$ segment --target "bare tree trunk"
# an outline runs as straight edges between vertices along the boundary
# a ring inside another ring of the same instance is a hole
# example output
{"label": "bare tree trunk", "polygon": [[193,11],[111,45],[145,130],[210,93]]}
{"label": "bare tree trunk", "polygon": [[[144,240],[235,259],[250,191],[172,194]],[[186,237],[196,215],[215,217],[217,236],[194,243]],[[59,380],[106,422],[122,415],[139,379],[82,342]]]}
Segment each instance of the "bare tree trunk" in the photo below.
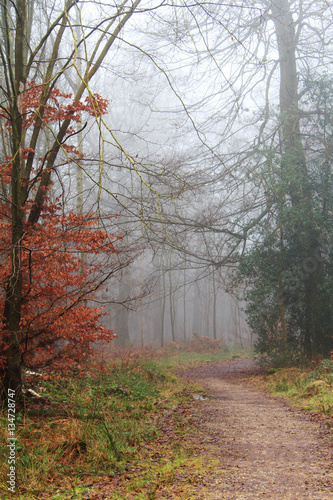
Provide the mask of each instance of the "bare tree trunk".
{"label": "bare tree trunk", "polygon": [[173,300],[173,293],[172,286],[173,288],[172,275],[172,270],[169,270],[168,274],[169,276],[169,305],[170,319],[171,327],[172,341],[176,341],[175,326],[175,310]]}
{"label": "bare tree trunk", "polygon": [[163,270],[162,266],[161,265],[163,283],[162,298],[161,297],[162,302],[161,307],[161,346],[164,347],[165,343],[165,338],[164,340],[165,334],[165,306],[166,298],[165,300],[166,291],[165,274]]}
{"label": "bare tree trunk", "polygon": [[185,345],[187,342],[187,331],[186,326],[187,316],[186,293],[186,257],[185,255],[184,264],[184,287],[183,306],[183,320],[184,322],[183,339]]}
{"label": "bare tree trunk", "polygon": [[215,279],[215,271],[214,269],[212,274],[213,290],[213,337],[215,341],[217,338],[217,318],[216,316],[217,312],[216,308],[217,302],[217,295]]}
{"label": "bare tree trunk", "polygon": [[22,150],[23,137],[22,94],[24,87],[24,69],[25,63],[24,59],[25,27],[25,0],[18,0],[16,6],[15,58],[14,75],[14,98],[11,105],[12,129],[12,143],[13,153],[11,183],[12,205],[11,227],[12,231],[11,242],[11,276],[7,286],[4,310],[4,325],[5,329],[4,340],[8,345],[6,349],[6,369],[2,387],[2,400],[6,399],[8,389],[14,390],[17,403],[20,403],[22,382],[21,369],[22,360],[21,351],[21,333],[20,329],[22,297],[22,275],[21,260],[24,213],[22,209],[21,190]]}

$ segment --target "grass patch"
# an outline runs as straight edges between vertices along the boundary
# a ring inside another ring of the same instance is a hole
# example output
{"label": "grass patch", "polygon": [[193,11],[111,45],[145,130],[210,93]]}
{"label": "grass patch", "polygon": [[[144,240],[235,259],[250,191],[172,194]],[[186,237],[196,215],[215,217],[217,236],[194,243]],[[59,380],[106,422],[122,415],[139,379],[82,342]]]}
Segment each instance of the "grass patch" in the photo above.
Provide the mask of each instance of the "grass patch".
{"label": "grass patch", "polygon": [[275,372],[264,376],[263,379],[265,386],[274,394],[286,397],[301,407],[301,409],[317,412],[333,418],[333,362],[328,360],[323,360],[315,369],[305,368],[293,368],[279,369]]}
{"label": "grass patch", "polygon": [[[28,500],[41,499],[67,499],[98,498],[99,493],[115,500],[129,498],[134,499],[152,499],[158,494],[168,489],[169,498],[190,498],[190,485],[212,465],[202,452],[195,453],[193,443],[187,442],[187,435],[198,432],[198,425],[191,420],[191,413],[186,404],[192,399],[191,392],[173,375],[167,372],[165,367],[174,365],[176,357],[172,356],[172,362],[154,361],[147,359],[129,359],[106,364],[90,364],[73,374],[50,374],[32,383],[33,389],[42,394],[42,399],[30,399],[26,412],[16,416],[16,495],[8,494],[7,481],[8,468],[7,427],[7,413],[1,412],[0,462],[0,484],[1,498],[5,500],[15,498]],[[193,362],[198,357],[188,354],[184,363]]]}
{"label": "grass patch", "polygon": [[205,349],[197,351],[188,350],[181,348],[173,347],[172,346],[165,349],[162,356],[158,359],[158,363],[163,369],[168,370],[184,367],[200,363],[208,363],[218,361],[223,361],[233,359],[238,359],[251,357],[253,355],[253,351],[249,349],[230,348],[222,347],[215,349]]}

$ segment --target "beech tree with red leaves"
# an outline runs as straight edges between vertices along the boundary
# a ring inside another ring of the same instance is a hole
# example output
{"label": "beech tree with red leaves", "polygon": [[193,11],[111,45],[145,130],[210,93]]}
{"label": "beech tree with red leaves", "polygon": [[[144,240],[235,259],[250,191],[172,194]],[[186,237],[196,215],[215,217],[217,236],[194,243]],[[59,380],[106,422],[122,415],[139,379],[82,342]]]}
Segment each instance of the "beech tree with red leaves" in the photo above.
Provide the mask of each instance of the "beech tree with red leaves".
{"label": "beech tree with red leaves", "polygon": [[[90,29],[90,35],[96,33],[96,42],[90,55],[86,54],[85,68],[80,75],[80,84],[74,96],[60,90],[64,82],[63,74],[70,68],[76,67],[77,43],[86,44],[84,35],[79,43],[73,35],[69,44],[72,28],[68,13],[78,5],[77,1],[67,0],[62,11],[56,8],[46,17],[42,4],[20,0],[14,4],[6,0],[2,3],[0,56],[2,65],[2,79],[0,111],[2,144],[9,150],[0,168],[1,184],[0,210],[2,267],[0,275],[1,289],[0,295],[2,399],[6,400],[8,389],[13,389],[17,402],[21,399],[22,376],[21,371],[22,365],[46,364],[54,360],[76,359],[85,353],[90,341],[111,339],[113,334],[97,325],[102,311],[86,307],[85,301],[107,277],[99,272],[105,256],[115,255],[112,236],[98,229],[97,224],[90,215],[79,217],[72,214],[63,214],[57,204],[51,203],[49,195],[52,175],[63,163],[76,162],[79,156],[72,137],[77,133],[73,125],[80,122],[85,113],[99,119],[107,110],[107,101],[91,91],[89,86],[121,30],[141,1],[124,2],[110,12],[110,16]],[[89,269],[80,272],[79,252],[89,252]],[[40,33],[34,33],[34,20],[38,21]],[[48,131],[48,144],[43,138]],[[64,46],[67,51],[66,55],[61,51]],[[44,15],[45,23],[39,23]]]}
{"label": "beech tree with red leaves", "polygon": [[[117,252],[113,245],[114,236],[96,228],[98,221],[91,215],[82,216],[72,213],[63,216],[60,204],[46,203],[43,208],[38,224],[32,225],[25,221],[23,225],[24,233],[21,243],[21,263],[22,285],[21,319],[20,324],[21,343],[20,353],[22,362],[26,367],[35,368],[52,364],[64,368],[85,358],[91,349],[91,344],[95,342],[110,342],[114,336],[113,332],[100,325],[99,320],[104,311],[100,308],[87,307],[87,299],[96,293],[102,282],[106,281],[115,268],[109,258]],[[0,282],[3,290],[0,299],[0,307],[3,312],[6,306],[4,298],[11,268],[10,226],[8,222],[8,214],[2,209],[0,220],[0,245],[3,265],[0,270]],[[2,370],[6,365],[6,353],[9,347],[5,333],[1,339],[1,347],[0,366]],[[81,253],[89,254],[89,262],[82,267]],[[109,271],[104,271],[105,266]],[[7,320],[4,316],[3,323]]]}
{"label": "beech tree with red leaves", "polygon": [[[50,201],[48,193],[51,188],[51,182],[40,188],[50,155],[49,151],[38,159],[28,173],[29,155],[35,155],[35,151],[30,147],[19,150],[21,179],[19,192],[21,204],[18,211],[11,195],[16,162],[14,157],[7,157],[6,163],[0,166],[3,196],[0,202],[0,248],[2,256],[2,264],[0,272],[0,306],[2,326],[0,369],[3,374],[3,389],[13,388],[11,365],[13,359],[17,359],[16,366],[19,371],[22,365],[34,368],[51,364],[64,367],[87,356],[92,342],[110,342],[114,337],[113,332],[99,325],[102,309],[87,307],[86,301],[115,270],[108,257],[117,253],[113,245],[114,235],[98,229],[98,221],[91,215],[64,214],[59,203]],[[75,133],[72,123],[80,123],[83,112],[93,115],[106,113],[108,103],[98,95],[88,96],[82,102],[73,100],[72,95],[53,88],[50,92],[48,103],[43,106],[43,127],[50,127],[56,122],[69,121],[61,149],[57,154],[82,156],[75,146],[64,142]],[[45,85],[33,81],[26,83],[26,89],[21,95],[20,111],[22,119],[22,134],[35,126]],[[14,136],[15,132],[11,117],[12,109],[9,105],[2,113],[4,123],[3,134]],[[81,254],[89,254],[89,259],[82,263]],[[37,205],[35,196],[39,193],[44,193]],[[38,217],[32,216],[38,207]],[[13,324],[17,329],[13,337]],[[14,391],[20,391],[18,384]],[[12,220],[17,220],[14,228]]]}

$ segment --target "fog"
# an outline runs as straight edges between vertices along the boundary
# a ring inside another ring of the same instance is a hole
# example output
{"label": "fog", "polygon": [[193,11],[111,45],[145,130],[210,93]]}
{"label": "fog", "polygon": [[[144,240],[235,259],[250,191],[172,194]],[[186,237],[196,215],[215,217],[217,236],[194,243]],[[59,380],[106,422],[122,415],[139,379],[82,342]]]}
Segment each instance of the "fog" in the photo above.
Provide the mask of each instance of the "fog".
{"label": "fog", "polygon": [[[322,77],[331,78],[333,35],[331,5],[326,2],[267,0],[233,2],[145,1],[135,3],[84,2],[68,7],[64,32],[53,67],[51,63],[57,42],[52,32],[63,7],[61,3],[36,0],[28,9],[33,19],[26,51],[30,69],[29,80],[52,81],[54,85],[83,99],[98,94],[108,101],[108,113],[83,112],[66,144],[79,149],[80,155],[71,155],[63,148],[54,167],[52,197],[62,199],[64,212],[93,213],[99,217],[99,226],[118,237],[110,281],[100,286],[100,295],[90,299],[92,304],[104,305],[106,313],[102,322],[118,335],[118,343],[162,346],[172,341],[186,343],[195,335],[221,339],[225,344],[243,347],[254,342],[257,334],[248,326],[244,290],[252,285],[235,277],[242,258],[271,232],[275,236],[287,221],[279,222],[278,200],[284,199],[285,207],[296,203],[286,187],[276,187],[283,172],[283,157],[290,152],[285,114],[297,107],[298,139],[304,147],[306,161],[312,162],[316,152],[325,150],[323,144],[330,133],[327,128],[325,140],[318,145],[320,117],[314,125],[309,116],[323,116],[317,105],[314,88]],[[36,146],[46,157],[58,132],[58,123],[46,127]],[[39,44],[48,28],[52,34],[44,45]],[[25,141],[31,140],[32,132],[26,131]],[[11,29],[16,25],[12,12]]]}
{"label": "fog", "polygon": [[[247,3],[230,8],[219,2],[193,5],[154,6],[149,2],[127,25],[93,87],[110,100],[109,113],[104,119],[103,140],[98,142],[91,135],[83,146],[98,156],[103,145],[103,160],[102,191],[86,180],[87,202],[102,213],[118,213],[116,231],[126,236],[123,241],[133,252],[133,262],[116,276],[102,296],[109,314],[104,321],[119,335],[119,343],[125,345],[130,343],[163,345],[171,341],[188,343],[194,334],[220,339],[227,344],[243,346],[253,342],[253,335],[246,321],[246,304],[241,300],[242,288],[233,288],[230,277],[245,246],[251,246],[251,233],[243,238],[244,227],[263,212],[265,204],[264,179],[257,172],[265,157],[257,154],[257,148],[275,144],[279,98],[279,57],[273,20],[267,2]],[[313,5],[292,3],[294,20],[299,30],[298,54],[301,73],[305,79],[312,68],[315,74],[323,71],[331,55],[328,44],[321,39],[332,26],[313,12]],[[309,46],[318,46],[320,57],[311,57]],[[300,24],[306,16],[309,24]],[[90,177],[96,180],[97,171]]]}

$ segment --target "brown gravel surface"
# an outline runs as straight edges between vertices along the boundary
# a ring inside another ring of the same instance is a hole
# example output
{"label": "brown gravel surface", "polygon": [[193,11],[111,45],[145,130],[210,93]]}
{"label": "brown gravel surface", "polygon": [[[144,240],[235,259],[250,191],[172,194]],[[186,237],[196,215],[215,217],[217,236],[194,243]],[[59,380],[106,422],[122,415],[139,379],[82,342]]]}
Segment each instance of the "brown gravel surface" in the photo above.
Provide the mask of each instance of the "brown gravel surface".
{"label": "brown gravel surface", "polygon": [[247,374],[258,371],[251,359],[244,359],[200,365],[177,373],[191,382],[197,382],[206,389],[208,398],[203,400],[198,399],[194,405],[197,418],[203,430],[203,449],[217,460],[216,469],[204,483],[195,487],[191,499],[228,500],[249,500],[253,499],[296,500],[310,499],[315,500],[333,500],[333,436],[322,421],[314,416],[291,407],[288,403],[281,399],[272,397],[256,387],[243,377]]}

